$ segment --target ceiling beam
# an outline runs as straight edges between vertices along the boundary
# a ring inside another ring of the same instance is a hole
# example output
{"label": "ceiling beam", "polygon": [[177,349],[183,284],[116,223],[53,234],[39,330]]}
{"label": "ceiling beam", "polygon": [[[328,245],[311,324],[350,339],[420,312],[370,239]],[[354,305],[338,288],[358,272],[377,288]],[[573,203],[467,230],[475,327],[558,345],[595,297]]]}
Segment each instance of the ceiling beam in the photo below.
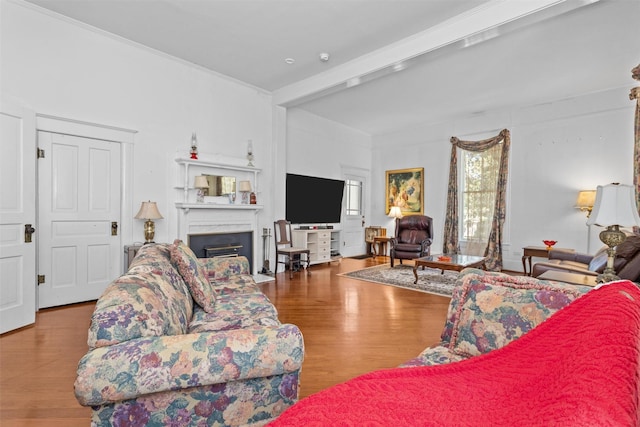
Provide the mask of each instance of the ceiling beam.
{"label": "ceiling beam", "polygon": [[407,64],[432,52],[440,51],[445,48],[463,48],[503,34],[514,29],[550,18],[600,0],[535,0],[525,1],[493,0],[426,30],[313,76],[277,90],[273,92],[273,103],[280,106],[291,107],[374,79],[391,72],[402,70]]}

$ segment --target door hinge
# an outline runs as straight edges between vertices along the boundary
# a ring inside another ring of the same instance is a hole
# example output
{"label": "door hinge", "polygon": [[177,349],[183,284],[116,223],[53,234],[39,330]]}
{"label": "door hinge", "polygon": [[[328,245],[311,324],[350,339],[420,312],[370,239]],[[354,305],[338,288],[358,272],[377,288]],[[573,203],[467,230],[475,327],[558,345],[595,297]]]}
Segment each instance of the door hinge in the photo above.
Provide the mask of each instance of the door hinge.
{"label": "door hinge", "polygon": [[37,282],[40,286],[40,284],[44,284],[45,282],[45,275],[38,275],[37,278]]}
{"label": "door hinge", "polygon": [[43,158],[45,158],[45,150],[40,148],[37,148],[37,157],[38,159]]}

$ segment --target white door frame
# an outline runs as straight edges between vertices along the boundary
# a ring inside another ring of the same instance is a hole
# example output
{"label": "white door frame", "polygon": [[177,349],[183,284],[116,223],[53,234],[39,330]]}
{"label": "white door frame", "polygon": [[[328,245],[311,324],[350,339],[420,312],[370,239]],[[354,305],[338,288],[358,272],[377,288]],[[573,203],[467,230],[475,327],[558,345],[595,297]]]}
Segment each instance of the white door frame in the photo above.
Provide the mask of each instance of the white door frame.
{"label": "white door frame", "polygon": [[[137,131],[116,127],[41,114],[36,114],[36,130],[75,136],[112,141],[121,143],[120,167],[120,222],[119,231],[121,243],[133,242],[133,231],[134,209],[132,192],[133,176],[133,149],[134,139]],[[125,255],[118,258],[121,264]],[[117,271],[122,271],[122,264]]]}
{"label": "white door frame", "polygon": [[[3,162],[2,186],[7,192],[2,194],[3,198],[0,211],[0,334],[35,323],[36,301],[36,256],[38,229],[36,222],[36,154],[35,115],[32,110],[22,107],[18,102],[1,97],[0,102],[0,113],[3,123],[2,150]],[[31,242],[26,242],[25,230],[30,223],[35,230],[31,237]]]}

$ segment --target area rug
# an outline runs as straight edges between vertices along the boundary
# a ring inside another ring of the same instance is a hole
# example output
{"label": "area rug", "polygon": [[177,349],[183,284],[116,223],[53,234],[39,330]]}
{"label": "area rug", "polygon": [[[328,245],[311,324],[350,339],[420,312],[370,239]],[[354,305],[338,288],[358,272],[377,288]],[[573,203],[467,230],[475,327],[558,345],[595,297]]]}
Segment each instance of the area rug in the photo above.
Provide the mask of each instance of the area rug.
{"label": "area rug", "polygon": [[369,254],[365,254],[363,255],[359,255],[351,256],[348,258],[355,259],[367,259],[372,257],[373,256]]}
{"label": "area rug", "polygon": [[397,265],[391,268],[389,263],[347,273],[345,273],[339,275],[371,282],[399,287],[444,296],[451,296],[459,273],[454,271],[445,271],[441,275],[441,270],[428,268],[418,268],[418,284],[413,284],[415,278],[413,272],[413,267],[409,265]]}

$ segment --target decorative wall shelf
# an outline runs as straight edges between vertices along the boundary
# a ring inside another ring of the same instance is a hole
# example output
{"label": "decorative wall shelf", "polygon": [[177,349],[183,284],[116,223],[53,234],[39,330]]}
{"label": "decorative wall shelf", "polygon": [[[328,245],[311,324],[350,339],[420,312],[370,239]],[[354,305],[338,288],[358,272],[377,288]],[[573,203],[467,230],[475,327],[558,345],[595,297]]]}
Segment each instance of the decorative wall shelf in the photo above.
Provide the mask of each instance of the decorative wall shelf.
{"label": "decorative wall shelf", "polygon": [[174,160],[179,164],[184,165],[189,165],[220,169],[223,169],[239,171],[252,172],[257,173],[261,171],[261,169],[253,167],[245,166],[239,166],[208,161],[186,158],[178,158]]}
{"label": "decorative wall shelf", "polygon": [[259,210],[263,209],[263,205],[247,204],[227,204],[205,203],[190,203],[176,202],[175,204],[177,208],[185,210],[186,213],[191,209],[216,209],[239,210]]}
{"label": "decorative wall shelf", "polygon": [[250,210],[257,211],[263,209],[263,205],[241,204],[194,203],[190,198],[190,192],[195,190],[191,184],[196,174],[199,173],[213,171],[232,171],[236,172],[244,178],[250,178],[252,185],[253,192],[258,193],[258,174],[261,170],[255,167],[234,165],[209,161],[186,158],[178,158],[174,160],[181,167],[182,177],[178,176],[181,184],[175,188],[182,191],[182,201],[177,201],[175,204],[177,208],[183,210],[184,213],[188,213],[190,209],[217,209]]}

